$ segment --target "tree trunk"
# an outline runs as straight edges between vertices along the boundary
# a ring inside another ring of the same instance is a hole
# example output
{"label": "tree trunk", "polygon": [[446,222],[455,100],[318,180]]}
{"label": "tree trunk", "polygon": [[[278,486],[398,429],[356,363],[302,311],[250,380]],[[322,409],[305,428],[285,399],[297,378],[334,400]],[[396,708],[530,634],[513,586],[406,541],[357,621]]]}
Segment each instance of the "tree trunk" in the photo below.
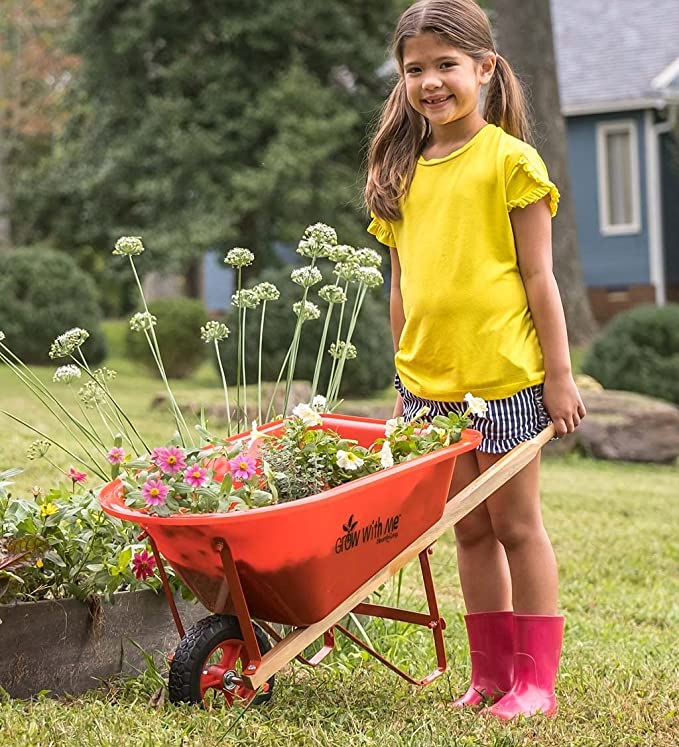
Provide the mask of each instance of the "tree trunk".
{"label": "tree trunk", "polygon": [[536,145],[547,165],[552,179],[558,185],[561,195],[559,211],[554,222],[553,248],[555,273],[559,286],[565,311],[571,344],[581,345],[587,343],[596,329],[584,283],[578,252],[575,212],[568,169],[566,127],[561,112],[549,0],[493,0],[493,21],[497,34],[498,52],[508,59],[517,75],[525,82],[532,108]]}
{"label": "tree trunk", "polygon": [[[8,248],[11,242],[11,236],[9,186],[8,166],[9,148],[9,141],[8,134],[5,128],[6,120],[4,114],[0,109],[0,250]],[[5,73],[0,60],[0,107],[6,99]]]}

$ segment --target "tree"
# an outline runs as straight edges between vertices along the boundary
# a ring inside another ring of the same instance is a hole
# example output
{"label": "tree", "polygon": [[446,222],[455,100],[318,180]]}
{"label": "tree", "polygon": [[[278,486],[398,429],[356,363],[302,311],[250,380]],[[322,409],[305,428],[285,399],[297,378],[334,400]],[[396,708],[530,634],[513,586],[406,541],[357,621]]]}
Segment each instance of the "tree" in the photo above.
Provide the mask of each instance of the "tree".
{"label": "tree", "polygon": [[393,0],[360,1],[290,0],[215,3],[210,0],[127,0],[80,0],[76,7],[74,44],[82,58],[70,104],[72,116],[59,144],[50,179],[52,198],[50,231],[61,246],[90,245],[109,248],[121,233],[144,234],[153,256],[181,266],[207,248],[243,245],[265,252],[276,241],[296,243],[306,225],[320,220],[335,225],[344,241],[366,241],[360,203],[360,170],[366,125],[381,102],[383,82],[377,76],[394,16]]}
{"label": "tree", "polygon": [[530,93],[538,147],[561,194],[559,211],[555,220],[553,245],[555,270],[565,310],[570,340],[575,344],[585,344],[596,330],[584,284],[578,253],[575,211],[568,171],[566,129],[560,106],[550,7],[548,0],[493,0],[494,25],[497,30],[500,53],[507,58],[516,72],[526,83]]}
{"label": "tree", "polygon": [[63,113],[60,104],[66,81],[77,64],[77,57],[67,54],[60,43],[71,6],[71,0],[5,0],[0,18],[0,246],[9,246],[12,238],[10,215],[13,191],[13,163],[18,151],[34,141],[50,138],[63,125]]}

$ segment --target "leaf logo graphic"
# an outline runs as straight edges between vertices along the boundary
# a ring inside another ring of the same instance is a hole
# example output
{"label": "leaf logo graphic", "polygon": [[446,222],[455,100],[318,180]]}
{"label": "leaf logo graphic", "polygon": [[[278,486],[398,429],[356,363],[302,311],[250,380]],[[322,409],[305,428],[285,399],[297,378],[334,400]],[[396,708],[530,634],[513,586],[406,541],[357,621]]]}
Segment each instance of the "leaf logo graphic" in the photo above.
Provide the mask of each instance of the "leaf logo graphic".
{"label": "leaf logo graphic", "polygon": [[355,521],[352,514],[347,521],[343,526],[343,532],[349,533],[353,531],[357,525],[357,521]]}

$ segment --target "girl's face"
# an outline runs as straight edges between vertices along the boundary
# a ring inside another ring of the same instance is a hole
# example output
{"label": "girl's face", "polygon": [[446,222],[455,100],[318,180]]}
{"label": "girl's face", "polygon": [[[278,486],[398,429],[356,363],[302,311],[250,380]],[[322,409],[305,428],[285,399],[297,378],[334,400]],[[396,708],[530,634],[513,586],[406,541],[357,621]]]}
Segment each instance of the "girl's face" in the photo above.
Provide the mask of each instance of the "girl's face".
{"label": "girl's face", "polygon": [[490,52],[482,62],[478,62],[458,48],[447,43],[432,33],[424,33],[406,40],[403,47],[403,67],[408,101],[413,108],[428,120],[433,129],[441,127],[478,113],[481,86],[490,82],[495,66],[495,56]]}

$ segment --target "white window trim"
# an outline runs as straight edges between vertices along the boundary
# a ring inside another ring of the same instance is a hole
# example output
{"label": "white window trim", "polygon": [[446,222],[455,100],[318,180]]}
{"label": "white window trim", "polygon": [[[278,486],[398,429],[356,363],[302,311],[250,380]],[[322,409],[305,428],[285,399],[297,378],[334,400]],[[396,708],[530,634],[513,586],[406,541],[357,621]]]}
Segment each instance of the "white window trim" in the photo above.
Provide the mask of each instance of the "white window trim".
{"label": "white window trim", "polygon": [[[597,150],[597,171],[600,233],[605,236],[615,236],[637,234],[641,232],[641,200],[637,125],[634,119],[602,122],[598,123],[596,128]],[[611,224],[608,212],[609,194],[606,138],[609,134],[622,132],[629,134],[631,151],[632,207],[632,222],[628,224]]]}

